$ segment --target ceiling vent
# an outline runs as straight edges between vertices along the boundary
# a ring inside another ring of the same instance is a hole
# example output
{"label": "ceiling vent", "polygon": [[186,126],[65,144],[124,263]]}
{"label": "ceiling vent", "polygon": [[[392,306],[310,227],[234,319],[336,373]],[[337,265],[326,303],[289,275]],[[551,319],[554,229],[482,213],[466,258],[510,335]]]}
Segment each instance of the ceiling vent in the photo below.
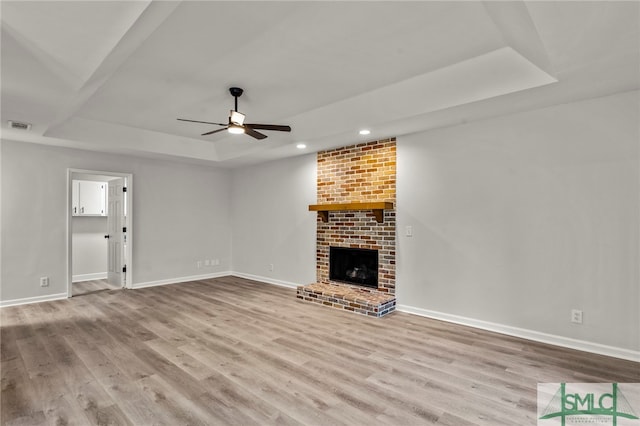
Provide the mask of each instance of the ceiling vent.
{"label": "ceiling vent", "polygon": [[14,129],[23,130],[30,130],[32,126],[30,123],[19,122],[17,121],[8,120],[8,124],[10,128]]}

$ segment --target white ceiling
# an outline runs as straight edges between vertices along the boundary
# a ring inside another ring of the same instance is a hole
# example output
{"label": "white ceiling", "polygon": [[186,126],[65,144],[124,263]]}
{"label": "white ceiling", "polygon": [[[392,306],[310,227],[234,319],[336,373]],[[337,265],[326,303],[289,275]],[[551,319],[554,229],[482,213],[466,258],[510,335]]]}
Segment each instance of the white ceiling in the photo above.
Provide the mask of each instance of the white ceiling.
{"label": "white ceiling", "polygon": [[[449,1],[377,2],[117,1],[2,1],[1,78],[2,138],[14,140],[155,157],[171,157],[232,167],[372,140],[640,88],[640,2],[514,2]],[[176,121],[177,117],[225,123],[234,101],[227,89],[234,85],[246,89],[239,101],[239,110],[247,115],[247,122],[289,124],[292,133],[268,132],[265,140],[223,132],[209,136],[199,136],[216,126]],[[31,131],[8,129],[6,120],[23,121],[33,124]],[[361,128],[372,129],[369,136],[357,135]],[[294,148],[301,141],[308,145],[305,151]]]}

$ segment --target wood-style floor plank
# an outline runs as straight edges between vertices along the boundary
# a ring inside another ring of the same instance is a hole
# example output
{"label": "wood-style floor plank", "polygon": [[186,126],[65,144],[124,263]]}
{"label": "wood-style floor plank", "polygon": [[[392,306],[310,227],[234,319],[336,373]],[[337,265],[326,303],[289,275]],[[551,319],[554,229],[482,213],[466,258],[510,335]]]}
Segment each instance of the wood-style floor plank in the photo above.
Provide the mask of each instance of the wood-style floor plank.
{"label": "wood-style floor plank", "polygon": [[86,283],[81,298],[4,308],[0,312],[0,357],[2,385],[0,423],[4,425],[36,425],[40,424],[89,425],[421,425],[459,426],[536,425],[536,390],[538,382],[640,382],[640,364],[632,362],[580,352],[397,312],[380,319],[361,316],[299,301],[293,290],[233,277],[229,277],[135,290],[101,290],[100,283]]}
{"label": "wood-style floor plank", "polygon": [[93,280],[76,282],[72,283],[72,295],[77,296],[95,293],[97,292],[119,290],[123,287],[117,285],[111,284],[105,279],[101,279],[99,280]]}

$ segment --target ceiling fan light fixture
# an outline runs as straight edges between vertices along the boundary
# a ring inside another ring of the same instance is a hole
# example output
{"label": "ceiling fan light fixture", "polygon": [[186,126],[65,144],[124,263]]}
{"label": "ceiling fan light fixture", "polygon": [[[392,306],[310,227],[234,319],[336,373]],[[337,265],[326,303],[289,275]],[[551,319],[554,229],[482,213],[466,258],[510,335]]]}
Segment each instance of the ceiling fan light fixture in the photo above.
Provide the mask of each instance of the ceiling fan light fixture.
{"label": "ceiling fan light fixture", "polygon": [[241,134],[245,133],[245,128],[240,125],[234,124],[236,123],[231,123],[228,127],[228,132],[232,134]]}
{"label": "ceiling fan light fixture", "polygon": [[244,125],[245,115],[237,111],[231,109],[230,114],[230,122],[240,126]]}
{"label": "ceiling fan light fixture", "polygon": [[220,126],[221,128],[212,130],[201,134],[201,136],[206,136],[222,132],[226,130],[232,134],[246,134],[260,141],[268,136],[257,130],[262,130],[286,132],[291,132],[291,127],[287,125],[265,124],[255,124],[245,123],[245,115],[238,111],[238,97],[242,95],[243,89],[236,87],[231,87],[229,90],[234,99],[234,109],[230,110],[228,124],[197,120],[179,118],[176,120],[190,122]]}

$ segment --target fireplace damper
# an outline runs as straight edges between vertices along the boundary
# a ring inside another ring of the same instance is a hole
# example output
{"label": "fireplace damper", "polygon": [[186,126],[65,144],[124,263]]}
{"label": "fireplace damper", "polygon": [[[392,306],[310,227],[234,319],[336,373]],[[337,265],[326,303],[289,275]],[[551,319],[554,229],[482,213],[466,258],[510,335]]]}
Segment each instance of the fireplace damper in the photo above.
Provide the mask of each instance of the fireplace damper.
{"label": "fireplace damper", "polygon": [[329,272],[329,279],[335,281],[343,282],[367,287],[378,288],[378,250],[336,247],[330,247]]}

